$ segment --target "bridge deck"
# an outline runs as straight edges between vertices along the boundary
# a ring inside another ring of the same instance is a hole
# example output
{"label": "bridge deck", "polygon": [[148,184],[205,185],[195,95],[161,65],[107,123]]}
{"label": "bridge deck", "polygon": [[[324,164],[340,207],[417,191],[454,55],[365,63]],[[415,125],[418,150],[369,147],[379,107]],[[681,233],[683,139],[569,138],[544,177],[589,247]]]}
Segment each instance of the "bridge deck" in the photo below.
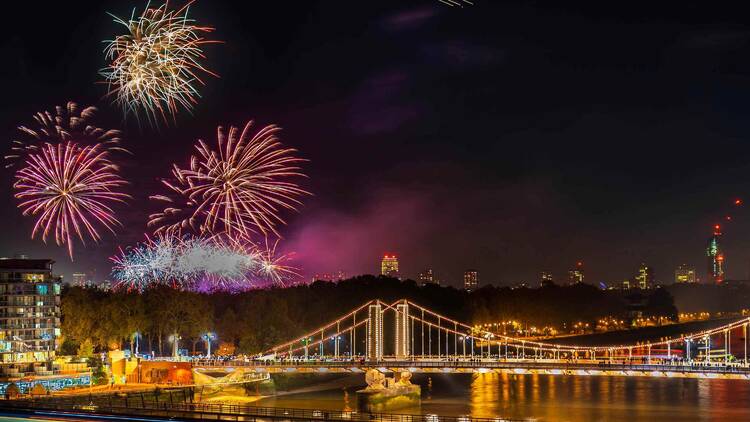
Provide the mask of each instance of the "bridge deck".
{"label": "bridge deck", "polygon": [[576,361],[548,360],[477,359],[473,360],[384,360],[375,362],[340,360],[323,361],[309,360],[282,361],[242,360],[225,361],[217,360],[198,360],[193,362],[193,366],[197,368],[241,367],[251,371],[273,373],[360,373],[372,369],[388,372],[407,370],[411,372],[440,373],[490,373],[576,375],[582,376],[591,375],[708,378],[725,378],[750,380],[750,368],[734,364],[727,365],[699,363],[640,363],[574,360]]}

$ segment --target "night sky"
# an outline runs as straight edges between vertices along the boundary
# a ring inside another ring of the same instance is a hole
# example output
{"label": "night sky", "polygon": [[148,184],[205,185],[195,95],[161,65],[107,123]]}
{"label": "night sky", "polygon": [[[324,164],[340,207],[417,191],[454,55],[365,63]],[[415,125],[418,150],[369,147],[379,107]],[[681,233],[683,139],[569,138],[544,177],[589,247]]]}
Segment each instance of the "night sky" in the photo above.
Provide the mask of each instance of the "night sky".
{"label": "night sky", "polygon": [[[207,47],[208,66],[222,77],[208,80],[194,114],[180,113],[176,127],[140,128],[106,100],[97,70],[105,66],[102,41],[122,31],[105,12],[125,17],[144,2],[17,2],[5,15],[0,45],[3,64],[0,68],[0,132],[7,148],[21,124],[31,124],[31,114],[71,101],[99,107],[98,125],[124,129],[126,146],[135,154],[121,162],[133,201],[117,210],[124,227],[99,245],[77,246],[73,263],[63,247],[30,240],[32,218],[23,218],[12,195],[12,170],[3,170],[0,254],[55,258],[59,273],[95,270],[97,281],[109,276],[109,255],[144,238],[147,215],[159,206],[146,198],[159,190],[159,177],[168,177],[171,163],[186,164],[198,138],[214,144],[217,125],[241,125],[248,120],[282,126],[281,140],[306,158],[304,187],[314,193],[297,213],[286,214],[283,249],[297,251],[296,263],[308,274],[345,270],[349,275],[378,272],[382,253],[397,253],[404,275],[411,277],[431,266],[441,280],[457,285],[464,268],[478,268],[481,283],[510,284],[525,281],[537,284],[539,270],[552,271],[559,281],[576,260],[584,261],[588,282],[618,282],[633,275],[643,260],[654,267],[657,280],[670,282],[679,263],[694,265],[702,277],[706,269],[705,245],[713,223],[723,218],[735,197],[750,198],[750,123],[750,30],[743,10],[706,2],[628,2],[621,6],[604,2],[565,8],[557,2],[507,2],[480,0],[460,10],[429,0],[223,2],[200,0],[191,8],[191,16],[217,28],[214,37],[225,43]],[[724,231],[728,279],[746,279],[750,270],[750,210],[740,208]]]}

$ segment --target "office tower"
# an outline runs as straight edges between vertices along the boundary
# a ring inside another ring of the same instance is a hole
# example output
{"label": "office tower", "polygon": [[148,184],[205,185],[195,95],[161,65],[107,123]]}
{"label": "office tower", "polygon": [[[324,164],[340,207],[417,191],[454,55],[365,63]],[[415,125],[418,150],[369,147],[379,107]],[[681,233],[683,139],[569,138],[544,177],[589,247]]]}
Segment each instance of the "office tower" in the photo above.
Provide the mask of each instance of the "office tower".
{"label": "office tower", "polygon": [[582,283],[584,282],[584,273],[583,262],[577,262],[575,267],[568,271],[568,284],[571,285]]}
{"label": "office tower", "polygon": [[648,266],[644,263],[642,263],[636,276],[635,281],[638,288],[643,289],[648,289],[654,286],[654,273],[652,268]]}
{"label": "office tower", "polygon": [[72,285],[74,286],[81,287],[85,287],[87,284],[87,275],[84,273],[73,273],[72,276]]}
{"label": "office tower", "polygon": [[385,254],[381,262],[381,275],[391,277],[399,277],[399,263],[396,255]]}
{"label": "office tower", "polygon": [[464,290],[471,291],[475,290],[478,286],[478,270],[469,269],[464,272],[464,276],[463,280],[464,282]]}
{"label": "office tower", "polygon": [[544,287],[546,285],[554,284],[552,273],[544,271],[540,273],[540,287]]}
{"label": "office tower", "polygon": [[679,266],[675,271],[675,283],[695,283],[696,281],[695,268],[683,264]]}
{"label": "office tower", "polygon": [[429,285],[439,285],[439,280],[436,278],[432,269],[427,269],[420,273],[419,274],[419,279],[420,285],[424,286]]}

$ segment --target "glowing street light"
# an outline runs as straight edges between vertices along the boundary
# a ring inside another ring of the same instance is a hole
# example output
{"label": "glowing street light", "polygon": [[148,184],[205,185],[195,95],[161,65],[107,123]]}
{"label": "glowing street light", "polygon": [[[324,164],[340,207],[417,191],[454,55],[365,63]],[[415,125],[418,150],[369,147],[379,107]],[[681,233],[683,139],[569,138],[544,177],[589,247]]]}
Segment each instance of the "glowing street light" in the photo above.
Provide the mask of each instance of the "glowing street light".
{"label": "glowing street light", "polygon": [[181,338],[178,333],[176,333],[170,336],[169,337],[169,341],[172,342],[173,348],[173,352],[172,354],[173,358],[178,358],[179,342]]}
{"label": "glowing street light", "polygon": [[45,332],[41,335],[41,339],[46,342],[47,346],[47,359],[48,363],[51,359],[50,358],[50,344],[53,337],[52,336],[49,332]]}
{"label": "glowing street light", "polygon": [[134,350],[134,356],[137,356],[139,353],[139,340],[142,336],[141,332],[136,331],[135,333],[134,331],[132,338],[131,343],[134,343],[133,352]]}
{"label": "glowing street light", "polygon": [[207,354],[207,358],[211,358],[211,341],[216,339],[217,337],[215,333],[211,332],[207,332],[202,335],[202,339],[206,342]]}

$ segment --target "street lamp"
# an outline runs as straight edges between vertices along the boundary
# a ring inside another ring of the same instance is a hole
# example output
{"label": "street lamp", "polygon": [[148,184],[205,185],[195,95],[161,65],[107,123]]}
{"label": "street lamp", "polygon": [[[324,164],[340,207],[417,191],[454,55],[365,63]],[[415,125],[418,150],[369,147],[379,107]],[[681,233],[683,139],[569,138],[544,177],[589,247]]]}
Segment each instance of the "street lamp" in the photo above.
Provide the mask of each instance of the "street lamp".
{"label": "street lamp", "polygon": [[139,339],[140,339],[142,335],[137,330],[133,335],[133,341],[131,341],[131,344],[134,340],[134,356],[137,356],[139,352]]}
{"label": "street lamp", "polygon": [[47,332],[46,332],[42,334],[41,339],[45,341],[47,344],[47,359],[49,365],[50,359],[50,343],[52,339],[53,338],[51,334]]}
{"label": "street lamp", "polygon": [[181,338],[177,332],[169,337],[169,341],[172,342],[173,346],[173,352],[172,354],[173,358],[177,358],[178,356],[179,345],[179,341]]}
{"label": "street lamp", "polygon": [[301,341],[304,346],[304,359],[307,360],[308,360],[308,346],[312,340],[312,337],[308,337],[310,338],[305,338]]}
{"label": "street lamp", "polygon": [[202,335],[202,339],[206,342],[207,356],[207,358],[211,358],[211,341],[216,339],[216,337],[215,333],[211,332],[207,332]]}

